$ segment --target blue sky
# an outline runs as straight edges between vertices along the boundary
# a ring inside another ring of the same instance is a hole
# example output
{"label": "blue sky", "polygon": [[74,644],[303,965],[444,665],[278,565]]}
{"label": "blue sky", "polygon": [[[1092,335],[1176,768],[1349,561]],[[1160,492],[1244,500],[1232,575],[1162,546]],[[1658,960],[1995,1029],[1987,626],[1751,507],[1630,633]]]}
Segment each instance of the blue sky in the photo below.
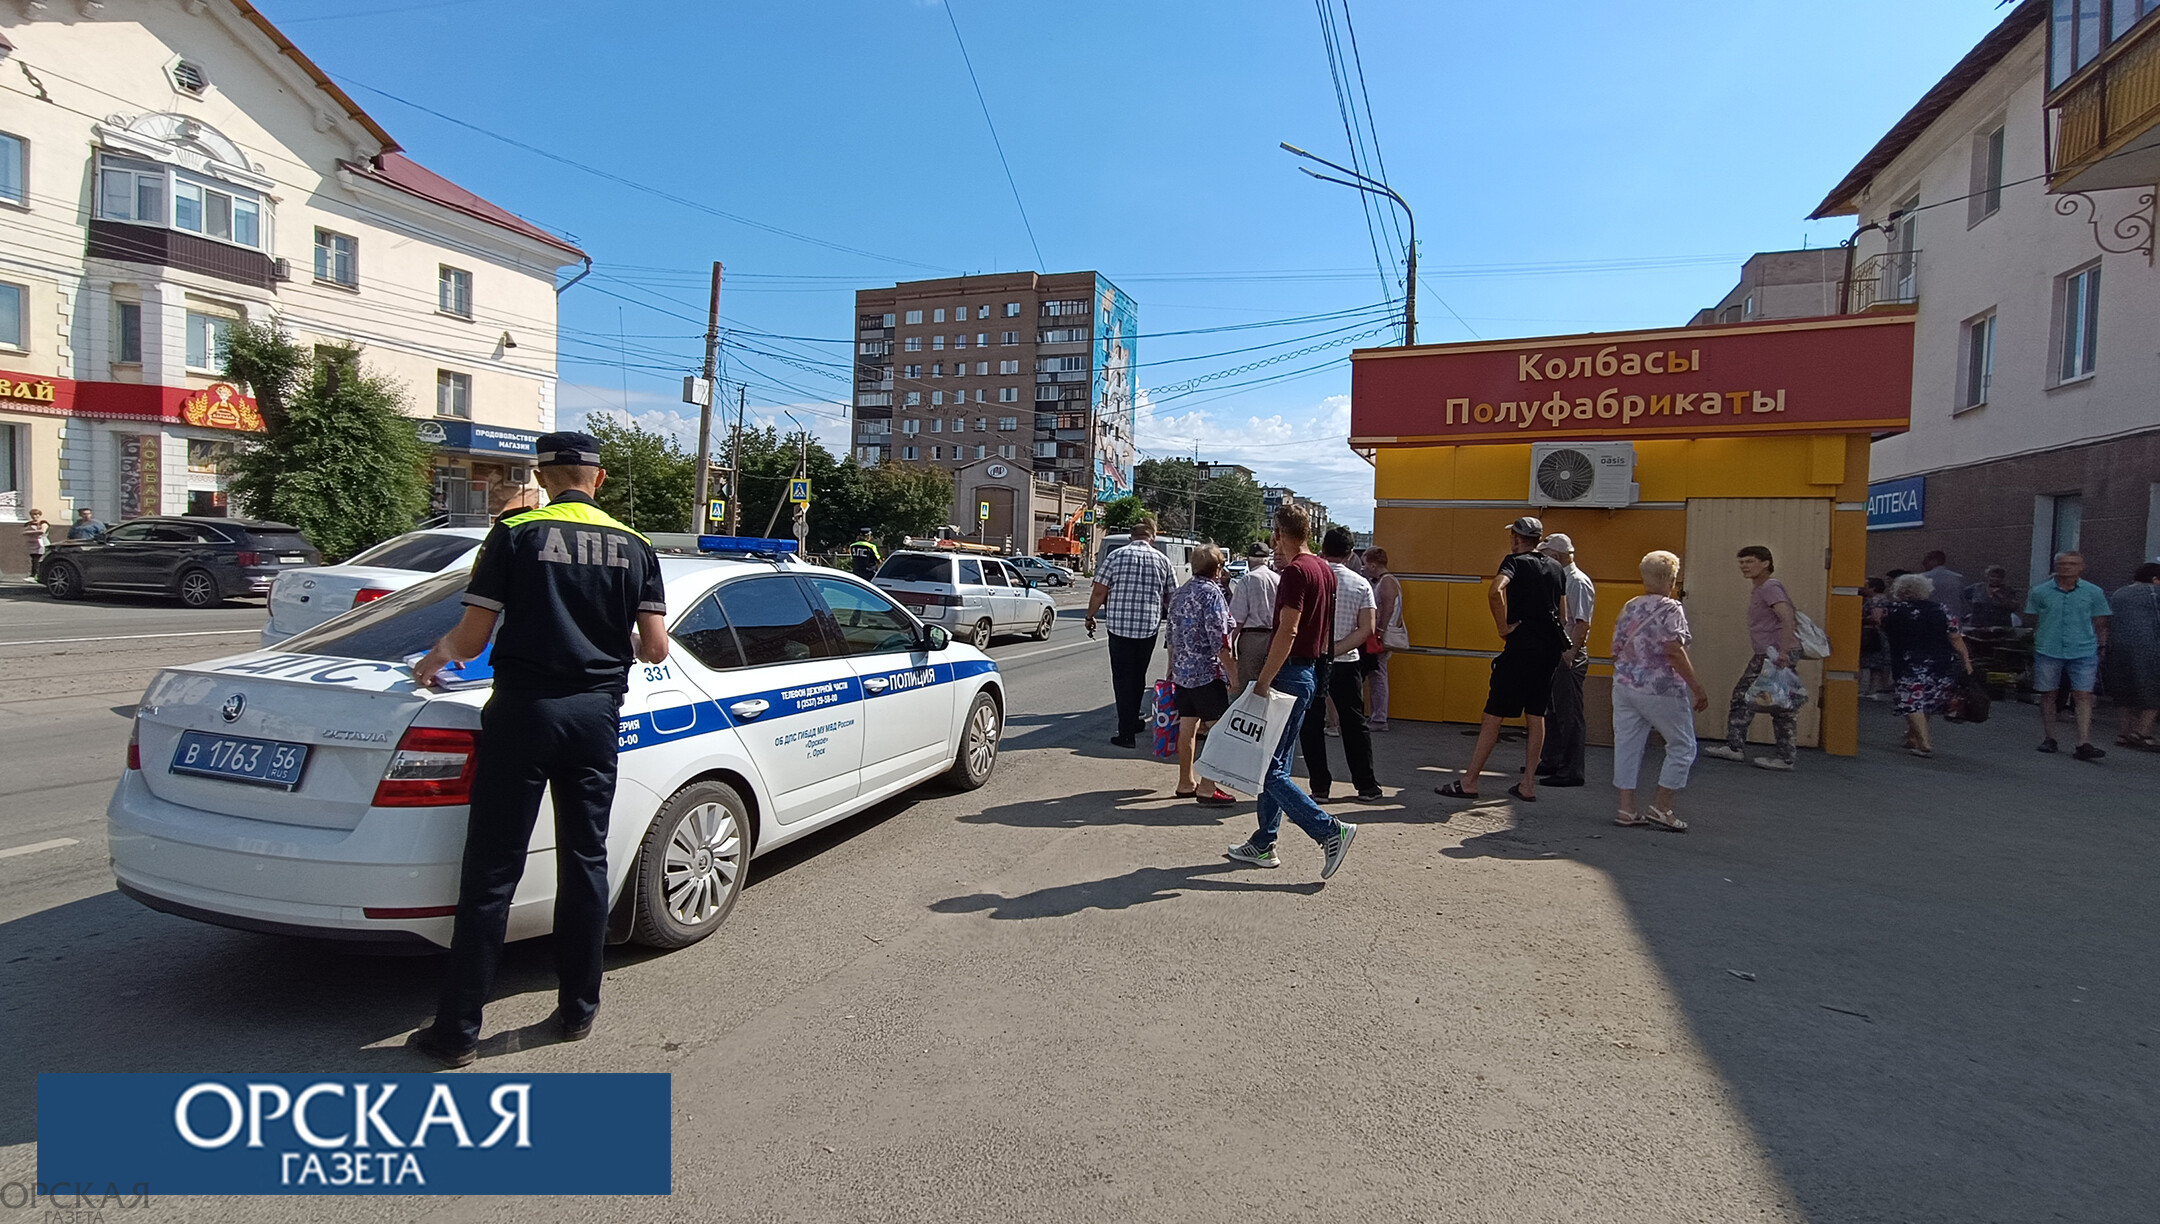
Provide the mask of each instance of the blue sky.
{"label": "blue sky", "polygon": [[[1357,193],[1306,179],[1279,140],[1343,161],[1347,142],[1314,5],[1290,3],[951,0],[1030,225],[1024,227],[942,3],[932,0],[613,6],[542,0],[265,0],[260,6],[423,163],[532,220],[574,236],[597,260],[594,277],[564,295],[563,422],[603,407],[679,428],[679,377],[699,362],[708,263],[728,265],[722,312],[737,330],[810,338],[847,336],[854,288],[921,276],[1027,268],[1100,270],[1139,302],[1144,389],[1219,375],[1143,410],[1142,453],[1237,461],[1328,502],[1343,522],[1370,524],[1370,469],[1347,450],[1347,345],[1235,375],[1227,370],[1368,330],[1313,337],[1369,316],[1238,331],[1201,330],[1375,306],[1388,297]],[[1677,324],[1724,293],[1749,251],[1837,243],[1850,225],[1803,219],[1846,169],[2003,14],[1994,0],[1619,3],[1351,0],[1359,57],[1389,181],[1420,211],[1420,339],[1430,342]],[[728,373],[749,383],[753,414],[794,417],[844,447],[844,346],[748,337]],[[677,204],[492,138],[452,118],[702,205]],[[1305,377],[1239,388],[1233,384],[1318,367]]]}

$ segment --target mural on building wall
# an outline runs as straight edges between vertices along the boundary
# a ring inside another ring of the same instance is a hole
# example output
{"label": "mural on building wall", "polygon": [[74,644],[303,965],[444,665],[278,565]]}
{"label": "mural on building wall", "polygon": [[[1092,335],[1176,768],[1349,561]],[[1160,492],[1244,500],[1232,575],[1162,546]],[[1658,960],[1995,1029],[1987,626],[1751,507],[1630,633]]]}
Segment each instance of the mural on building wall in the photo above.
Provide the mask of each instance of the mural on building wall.
{"label": "mural on building wall", "polygon": [[1107,279],[1096,278],[1092,404],[1095,427],[1093,486],[1097,501],[1108,501],[1132,493],[1136,458],[1135,344],[1137,333],[1137,312],[1133,301]]}

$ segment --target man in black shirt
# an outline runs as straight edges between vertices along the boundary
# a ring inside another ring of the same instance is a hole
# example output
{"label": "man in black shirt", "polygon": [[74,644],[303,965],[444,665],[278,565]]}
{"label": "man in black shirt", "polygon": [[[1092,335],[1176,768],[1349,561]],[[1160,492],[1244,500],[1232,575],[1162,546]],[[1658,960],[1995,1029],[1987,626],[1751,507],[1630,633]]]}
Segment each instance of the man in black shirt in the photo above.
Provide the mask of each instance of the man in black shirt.
{"label": "man in black shirt", "polygon": [[1535,801],[1535,766],[1542,752],[1553,674],[1569,644],[1561,623],[1566,574],[1557,563],[1535,551],[1544,533],[1540,519],[1524,515],[1509,525],[1511,547],[1489,589],[1488,600],[1504,648],[1493,664],[1489,692],[1473,757],[1462,778],[1438,788],[1442,796],[1476,799],[1481,772],[1496,746],[1503,720],[1522,715],[1527,727],[1527,756],[1520,783],[1509,786],[1509,793],[1524,802]]}
{"label": "man in black shirt", "polygon": [[475,1057],[483,1012],[504,942],[510,901],[522,873],[543,787],[553,789],[557,870],[554,943],[559,985],[558,1023],[564,1040],[579,1040],[590,1034],[601,985],[607,914],[606,834],[616,781],[619,714],[632,659],[659,664],[668,653],[662,578],[650,542],[601,511],[592,499],[605,476],[593,437],[566,431],[539,438],[536,474],[551,498],[549,505],[507,516],[494,525],[475,562],[461,621],[412,670],[423,687],[451,665],[478,657],[492,638],[493,693],[483,711],[449,968],[434,1025],[415,1033],[408,1044],[449,1067],[468,1065]]}

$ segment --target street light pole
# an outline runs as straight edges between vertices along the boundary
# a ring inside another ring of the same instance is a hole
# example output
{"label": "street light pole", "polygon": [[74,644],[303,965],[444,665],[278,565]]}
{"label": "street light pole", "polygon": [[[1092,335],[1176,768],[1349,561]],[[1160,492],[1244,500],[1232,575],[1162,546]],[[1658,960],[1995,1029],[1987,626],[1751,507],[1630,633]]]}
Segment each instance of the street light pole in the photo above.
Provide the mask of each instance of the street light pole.
{"label": "street light pole", "polygon": [[1323,175],[1305,167],[1298,168],[1312,177],[1390,199],[1404,211],[1409,224],[1405,310],[1405,346],[1416,345],[1417,249],[1414,212],[1403,198],[1385,183],[1340,165],[1283,141],[1280,147],[1298,157],[1324,165],[1350,177],[1345,179]]}

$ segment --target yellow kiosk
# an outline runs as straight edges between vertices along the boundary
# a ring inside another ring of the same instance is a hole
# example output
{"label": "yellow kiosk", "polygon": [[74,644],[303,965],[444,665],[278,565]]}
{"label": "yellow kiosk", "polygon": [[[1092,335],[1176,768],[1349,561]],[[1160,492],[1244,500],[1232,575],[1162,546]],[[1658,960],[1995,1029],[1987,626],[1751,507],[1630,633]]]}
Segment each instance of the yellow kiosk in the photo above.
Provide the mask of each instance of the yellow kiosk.
{"label": "yellow kiosk", "polygon": [[1410,645],[1390,662],[1391,717],[1475,723],[1485,700],[1490,661],[1501,648],[1485,603],[1485,587],[1506,551],[1505,524],[1528,512],[1574,539],[1577,562],[1599,585],[1588,703],[1592,742],[1610,744],[1610,630],[1620,608],[1642,590],[1637,562],[1650,549],[1669,549],[1683,558],[1682,586],[1694,637],[1690,650],[1713,703],[1697,720],[1700,735],[1724,737],[1725,693],[1750,656],[1745,616],[1748,587],[1733,558],[1742,545],[1766,545],[1797,607],[1826,629],[1833,653],[1800,667],[1812,695],[1799,720],[1799,745],[1850,756],[1857,745],[1857,666],[1866,557],[1866,493],[1870,438],[1908,427],[1914,315],[1898,312],[1795,321],[1362,350],[1353,355],[1352,445],[1371,454],[1376,467],[1374,537],[1402,582]]}

